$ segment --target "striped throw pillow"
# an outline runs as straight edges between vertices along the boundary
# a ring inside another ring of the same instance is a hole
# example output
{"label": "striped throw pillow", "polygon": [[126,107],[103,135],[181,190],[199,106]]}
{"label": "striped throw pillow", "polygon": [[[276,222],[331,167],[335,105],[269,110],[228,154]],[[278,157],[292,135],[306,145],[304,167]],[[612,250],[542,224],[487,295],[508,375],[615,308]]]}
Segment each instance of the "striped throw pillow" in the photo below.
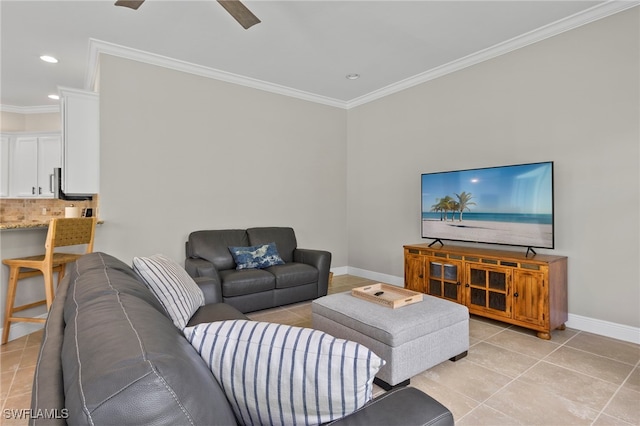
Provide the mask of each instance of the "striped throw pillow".
{"label": "striped throw pillow", "polygon": [[142,279],[163,306],[176,326],[182,330],[199,307],[205,304],[203,292],[195,282],[181,266],[171,259],[160,254],[149,257],[133,257],[133,269]]}
{"label": "striped throw pillow", "polygon": [[321,424],[344,416],[360,408],[371,399],[374,375],[384,365],[384,361],[363,345],[334,337],[321,331],[272,323],[243,320],[230,320],[218,322],[200,324],[184,330],[185,335],[207,364],[225,392],[240,423],[245,424],[293,425],[298,424]]}

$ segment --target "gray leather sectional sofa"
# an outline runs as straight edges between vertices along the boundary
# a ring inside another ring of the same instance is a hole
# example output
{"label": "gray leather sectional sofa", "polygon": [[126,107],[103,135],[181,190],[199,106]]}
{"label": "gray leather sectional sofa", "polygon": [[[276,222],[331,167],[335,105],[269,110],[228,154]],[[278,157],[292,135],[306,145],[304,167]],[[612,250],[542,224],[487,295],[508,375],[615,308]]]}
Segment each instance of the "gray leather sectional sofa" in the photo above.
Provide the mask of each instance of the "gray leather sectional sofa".
{"label": "gray leather sectional sofa", "polygon": [[[327,295],[331,253],[327,251],[298,248],[294,229],[287,227],[257,227],[248,229],[212,230],[193,231],[189,236],[186,246],[185,270],[193,277],[208,277],[219,283],[222,293],[222,301],[245,313],[318,298]],[[228,247],[246,247],[274,242],[284,263],[264,269],[236,269],[237,265]]]}
{"label": "gray leather sectional sofa", "polygon": [[[130,267],[112,256],[99,252],[86,255],[67,268],[68,272],[59,287],[45,326],[43,340],[35,371],[32,398],[31,425],[83,425],[235,425],[237,421],[223,391],[203,360],[175,326],[159,302]],[[419,390],[407,387],[388,392],[373,400],[360,410],[336,421],[336,425],[377,424],[394,425],[453,425],[453,417],[446,408]],[[212,279],[200,278],[195,280],[203,290],[206,303],[193,316],[188,325],[230,319],[247,319],[241,312],[220,300],[219,283]]]}

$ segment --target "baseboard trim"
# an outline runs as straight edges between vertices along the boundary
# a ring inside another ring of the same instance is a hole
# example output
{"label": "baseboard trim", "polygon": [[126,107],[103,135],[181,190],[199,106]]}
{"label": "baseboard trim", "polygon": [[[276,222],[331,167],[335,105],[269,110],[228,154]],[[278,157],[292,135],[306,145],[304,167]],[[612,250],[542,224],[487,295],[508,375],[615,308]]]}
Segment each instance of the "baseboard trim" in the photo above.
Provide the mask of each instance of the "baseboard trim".
{"label": "baseboard trim", "polygon": [[625,325],[602,320],[595,319],[569,313],[566,325],[567,327],[587,332],[617,339],[637,344],[640,344],[640,328]]}
{"label": "baseboard trim", "polygon": [[348,273],[348,267],[344,266],[342,267],[340,267],[330,268],[330,270],[333,274],[337,276],[342,275],[347,275]]}
{"label": "baseboard trim", "polygon": [[[640,328],[582,316],[569,313],[566,326],[570,328],[620,340],[636,344],[640,344]],[[348,274],[403,287],[404,283],[404,278],[375,272],[352,267],[346,267]]]}
{"label": "baseboard trim", "polygon": [[362,269],[352,267],[348,267],[348,274],[353,275],[360,277],[382,282],[400,287],[404,287],[404,278],[386,274],[379,273]]}
{"label": "baseboard trim", "polygon": [[[45,327],[43,323],[18,322],[11,325],[8,341],[11,341],[27,335],[39,330]],[[44,314],[39,315],[35,318],[41,318],[46,319],[48,314],[44,313]]]}

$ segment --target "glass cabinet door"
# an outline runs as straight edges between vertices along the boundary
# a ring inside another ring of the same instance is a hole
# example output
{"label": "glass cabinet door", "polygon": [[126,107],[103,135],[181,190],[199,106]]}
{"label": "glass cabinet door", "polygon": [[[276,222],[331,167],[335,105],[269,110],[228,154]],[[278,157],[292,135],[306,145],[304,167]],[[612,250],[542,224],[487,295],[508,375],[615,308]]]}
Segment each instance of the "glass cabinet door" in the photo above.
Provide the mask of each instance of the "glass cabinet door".
{"label": "glass cabinet door", "polygon": [[427,294],[443,298],[462,303],[462,293],[460,290],[460,277],[462,268],[460,263],[455,261],[429,259],[428,264]]}
{"label": "glass cabinet door", "polygon": [[478,265],[467,265],[467,277],[468,281],[465,286],[468,292],[467,294],[468,306],[470,310],[476,309],[484,311],[489,311],[502,316],[511,316],[511,310],[510,287],[512,269],[502,268],[495,268]]}

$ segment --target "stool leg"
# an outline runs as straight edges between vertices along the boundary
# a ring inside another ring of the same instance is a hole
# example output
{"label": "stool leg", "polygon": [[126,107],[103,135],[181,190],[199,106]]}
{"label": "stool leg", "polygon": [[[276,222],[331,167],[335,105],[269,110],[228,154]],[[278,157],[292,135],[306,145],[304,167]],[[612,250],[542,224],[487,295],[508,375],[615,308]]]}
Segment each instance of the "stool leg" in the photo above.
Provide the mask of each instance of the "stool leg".
{"label": "stool leg", "polygon": [[49,310],[52,304],[54,296],[53,277],[53,272],[50,267],[47,271],[43,271],[44,280],[45,286],[45,290],[47,310]]}
{"label": "stool leg", "polygon": [[66,263],[63,263],[60,267],[57,278],[57,285],[59,285],[64,276],[66,272]]}
{"label": "stool leg", "polygon": [[2,337],[2,344],[6,344],[8,340],[11,321],[10,323],[9,318],[13,316],[13,310],[15,299],[16,290],[19,273],[20,268],[16,266],[10,266],[10,272],[7,293],[6,305],[5,314]]}

